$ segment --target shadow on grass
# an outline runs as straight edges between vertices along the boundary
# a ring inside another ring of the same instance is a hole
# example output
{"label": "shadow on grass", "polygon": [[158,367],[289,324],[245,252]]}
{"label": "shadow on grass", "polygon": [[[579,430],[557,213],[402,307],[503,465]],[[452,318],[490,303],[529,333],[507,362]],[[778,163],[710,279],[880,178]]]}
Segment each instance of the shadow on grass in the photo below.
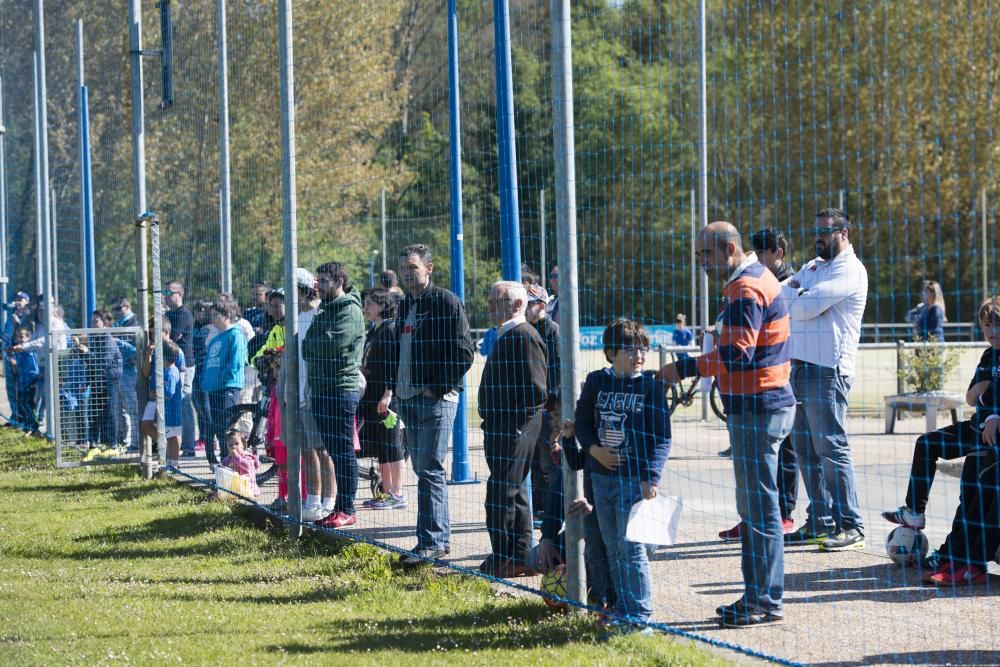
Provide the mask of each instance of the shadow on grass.
{"label": "shadow on grass", "polygon": [[572,643],[594,641],[597,633],[597,623],[582,618],[574,622],[552,622],[552,613],[535,601],[521,601],[499,607],[487,606],[463,612],[423,613],[418,617],[396,618],[376,621],[360,620],[339,621],[329,627],[330,642],[312,646],[300,643],[273,645],[267,648],[270,652],[304,655],[328,652],[334,646],[336,650],[361,653],[384,650],[387,645],[400,652],[417,653],[459,649],[480,650],[527,650],[540,647],[556,647]]}

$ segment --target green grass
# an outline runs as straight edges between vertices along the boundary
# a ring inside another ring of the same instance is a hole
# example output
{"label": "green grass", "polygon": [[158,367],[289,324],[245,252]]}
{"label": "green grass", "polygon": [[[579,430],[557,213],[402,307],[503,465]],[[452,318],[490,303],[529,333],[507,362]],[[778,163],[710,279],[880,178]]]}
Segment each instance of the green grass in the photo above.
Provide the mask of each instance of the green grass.
{"label": "green grass", "polygon": [[386,553],[362,544],[333,547],[315,539],[292,540],[254,528],[230,505],[205,501],[205,495],[168,480],[141,481],[135,468],[122,466],[55,470],[49,446],[37,440],[3,434],[0,438],[0,612],[0,664],[263,664],[290,663],[372,665],[435,664],[600,664],[715,665],[723,661],[687,642],[663,637],[623,637],[604,644],[597,641],[599,628],[587,614],[552,615],[538,599],[513,597],[472,577],[400,572]]}

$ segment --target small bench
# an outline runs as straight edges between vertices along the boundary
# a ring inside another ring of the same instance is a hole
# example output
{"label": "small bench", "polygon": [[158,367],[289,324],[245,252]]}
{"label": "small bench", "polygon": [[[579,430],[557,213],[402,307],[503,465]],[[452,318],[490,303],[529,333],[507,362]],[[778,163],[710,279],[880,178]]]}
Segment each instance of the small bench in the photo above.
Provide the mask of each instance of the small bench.
{"label": "small bench", "polygon": [[937,415],[939,411],[950,411],[953,425],[959,423],[962,419],[965,403],[964,395],[943,392],[922,394],[913,393],[892,395],[884,397],[885,405],[885,431],[888,435],[893,433],[897,415],[899,410],[914,411],[923,411],[925,415],[926,432],[937,430]]}

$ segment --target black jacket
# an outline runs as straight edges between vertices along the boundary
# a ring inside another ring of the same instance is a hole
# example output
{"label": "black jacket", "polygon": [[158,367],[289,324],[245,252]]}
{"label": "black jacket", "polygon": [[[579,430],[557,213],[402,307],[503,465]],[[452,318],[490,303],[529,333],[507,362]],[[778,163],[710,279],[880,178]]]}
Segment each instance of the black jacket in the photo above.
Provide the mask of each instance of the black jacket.
{"label": "black jacket", "polygon": [[460,390],[462,380],[472,364],[475,349],[471,337],[468,322],[462,302],[451,291],[431,284],[426,292],[417,297],[408,294],[399,310],[396,329],[397,336],[401,336],[411,307],[416,306],[416,317],[411,339],[410,370],[410,380],[413,386],[427,388],[437,397],[442,397],[453,390]]}
{"label": "black jacket", "polygon": [[559,346],[560,332],[558,324],[549,317],[545,317],[533,325],[545,343],[547,360],[547,371],[546,376],[547,392],[549,397],[558,398],[560,394],[560,380],[561,376]]}
{"label": "black jacket", "polygon": [[480,417],[484,420],[483,428],[486,433],[510,433],[522,427],[546,399],[546,358],[545,343],[534,328],[529,323],[521,323],[499,337],[485,365],[478,394],[478,408]]}
{"label": "black jacket", "polygon": [[396,332],[396,320],[387,320],[368,332],[365,342],[362,363],[362,368],[367,384],[361,407],[366,410],[370,409],[380,401],[387,388],[394,387],[399,360],[399,341]]}

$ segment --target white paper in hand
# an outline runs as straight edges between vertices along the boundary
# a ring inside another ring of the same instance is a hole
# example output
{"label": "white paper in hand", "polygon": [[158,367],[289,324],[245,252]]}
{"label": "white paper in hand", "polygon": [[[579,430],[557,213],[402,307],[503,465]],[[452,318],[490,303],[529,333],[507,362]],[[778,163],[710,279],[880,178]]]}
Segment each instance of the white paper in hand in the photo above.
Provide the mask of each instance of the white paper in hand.
{"label": "white paper in hand", "polygon": [[669,546],[675,544],[677,527],[683,504],[682,499],[676,496],[658,495],[654,498],[649,500],[642,500],[634,505],[631,510],[626,530],[626,539],[633,542],[658,545]]}

